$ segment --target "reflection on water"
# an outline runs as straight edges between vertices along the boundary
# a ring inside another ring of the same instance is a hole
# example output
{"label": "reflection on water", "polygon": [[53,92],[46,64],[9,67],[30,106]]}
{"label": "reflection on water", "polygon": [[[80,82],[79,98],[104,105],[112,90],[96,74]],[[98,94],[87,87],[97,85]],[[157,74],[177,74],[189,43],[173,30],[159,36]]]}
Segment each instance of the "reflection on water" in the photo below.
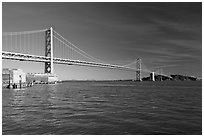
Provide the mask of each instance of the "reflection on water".
{"label": "reflection on water", "polygon": [[133,82],[70,82],[54,85],[36,85],[27,89],[15,90],[3,89],[2,100],[3,105],[2,120],[3,134],[85,134],[108,134],[134,134],[138,135],[142,134],[202,134],[202,99],[201,97],[202,93],[201,82],[141,82],[137,83]]}

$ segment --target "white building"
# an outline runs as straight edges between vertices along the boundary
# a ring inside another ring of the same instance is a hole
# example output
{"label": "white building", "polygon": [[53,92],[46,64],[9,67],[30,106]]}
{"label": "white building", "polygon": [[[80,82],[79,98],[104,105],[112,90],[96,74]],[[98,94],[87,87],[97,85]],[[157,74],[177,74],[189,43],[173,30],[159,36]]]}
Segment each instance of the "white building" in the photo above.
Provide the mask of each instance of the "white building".
{"label": "white building", "polygon": [[10,83],[10,85],[14,85],[14,84],[19,86],[19,84],[23,84],[26,83],[26,73],[24,73],[22,69],[15,69],[3,68],[2,73],[2,82],[3,86],[8,86]]}

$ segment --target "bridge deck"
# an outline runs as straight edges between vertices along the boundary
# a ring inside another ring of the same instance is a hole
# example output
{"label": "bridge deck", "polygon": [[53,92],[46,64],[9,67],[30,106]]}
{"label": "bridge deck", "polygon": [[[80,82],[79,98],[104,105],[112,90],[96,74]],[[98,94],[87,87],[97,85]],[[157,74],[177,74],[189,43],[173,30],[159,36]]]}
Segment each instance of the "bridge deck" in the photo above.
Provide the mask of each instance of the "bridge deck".
{"label": "bridge deck", "polygon": [[[59,58],[54,58],[53,61],[53,63],[57,64],[74,65],[84,66],[97,67],[107,68],[114,69],[126,69],[128,71],[136,71],[136,69],[131,68],[118,65],[108,64],[93,62],[82,61],[78,60],[74,60]],[[2,51],[2,59],[7,59],[14,60],[25,61],[42,62],[50,62],[51,58],[49,57],[42,56],[36,55],[24,54],[20,53],[8,52]]]}

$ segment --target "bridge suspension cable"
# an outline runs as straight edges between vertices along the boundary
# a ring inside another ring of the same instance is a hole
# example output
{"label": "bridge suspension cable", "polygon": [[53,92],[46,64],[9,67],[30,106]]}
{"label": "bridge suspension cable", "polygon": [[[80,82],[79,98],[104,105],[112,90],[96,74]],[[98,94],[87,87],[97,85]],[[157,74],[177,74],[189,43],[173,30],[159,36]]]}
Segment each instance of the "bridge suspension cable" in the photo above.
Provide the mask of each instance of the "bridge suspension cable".
{"label": "bridge suspension cable", "polygon": [[163,68],[170,67],[180,66],[181,65],[177,65],[173,64],[174,65],[165,65],[153,67],[155,70],[155,74],[162,75],[169,77],[169,75],[164,73]]}
{"label": "bridge suspension cable", "polygon": [[[55,38],[59,41],[64,44],[71,49],[75,51],[81,55],[88,58],[93,61],[97,61],[96,60],[92,60],[94,59],[89,57],[90,56],[85,55],[80,52],[79,52],[75,49],[70,46],[66,43],[61,40],[55,36],[53,37]],[[64,50],[63,49],[63,51],[64,51]]]}
{"label": "bridge suspension cable", "polygon": [[[141,72],[146,72],[150,73],[151,72],[145,65],[141,59]],[[137,60],[134,61],[128,64],[124,65],[123,66],[123,67],[134,66],[133,68],[136,67]]]}
{"label": "bridge suspension cable", "polygon": [[[46,29],[42,29],[44,30],[27,31],[19,32],[3,32],[2,35],[2,49],[3,51],[19,53],[30,54],[35,55],[43,55],[44,53],[44,44],[45,42],[44,33]],[[43,50],[42,49],[43,46]]]}
{"label": "bridge suspension cable", "polygon": [[[69,44],[65,44],[71,48],[72,45],[74,48],[72,48],[72,49],[76,48],[77,50],[74,50],[77,51],[78,50],[79,52],[77,53],[81,52],[85,54],[87,58],[88,56],[90,60],[91,59],[94,61],[98,61],[103,63],[107,63],[106,62],[92,56],[84,51],[80,49],[72,43],[66,39],[58,33],[55,31],[53,32],[55,33],[65,41]],[[71,46],[69,46],[70,44]],[[56,38],[56,37],[55,36],[55,38]]]}
{"label": "bridge suspension cable", "polygon": [[124,65],[123,66],[123,67],[130,66],[134,64],[135,66],[135,63],[138,61],[136,60],[128,64]]}
{"label": "bridge suspension cable", "polygon": [[12,35],[17,35],[28,34],[42,32],[44,32],[48,29],[41,29],[43,30],[38,30],[28,31],[14,32],[3,32],[2,34],[3,36]]}

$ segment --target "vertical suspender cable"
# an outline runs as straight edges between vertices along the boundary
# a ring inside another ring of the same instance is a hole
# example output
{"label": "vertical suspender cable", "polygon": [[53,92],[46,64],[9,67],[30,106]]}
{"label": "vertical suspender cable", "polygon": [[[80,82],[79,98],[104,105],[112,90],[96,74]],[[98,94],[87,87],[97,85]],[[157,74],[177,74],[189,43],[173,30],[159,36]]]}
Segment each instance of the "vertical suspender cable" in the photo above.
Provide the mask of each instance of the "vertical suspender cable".
{"label": "vertical suspender cable", "polygon": [[37,52],[38,50],[40,52],[42,50],[39,50],[41,46],[41,41],[42,41],[41,37],[42,39],[42,34],[43,34],[45,33],[40,33],[40,34],[38,38]]}
{"label": "vertical suspender cable", "polygon": [[62,50],[63,58],[65,58],[64,53],[64,43],[62,46]]}
{"label": "vertical suspender cable", "polygon": [[29,42],[29,46],[28,44],[29,50],[29,54],[33,53],[32,52],[32,43],[31,38],[32,40],[31,34],[29,35],[28,33],[29,39],[28,40]]}
{"label": "vertical suspender cable", "polygon": [[15,42],[14,40],[17,50],[17,52],[20,52],[18,47],[17,36],[19,35],[14,35],[15,37]]}
{"label": "vertical suspender cable", "polygon": [[35,53],[37,56],[38,51],[37,53],[37,37],[40,33],[41,32],[37,33],[36,32],[35,39],[35,45],[34,43],[35,49]]}
{"label": "vertical suspender cable", "polygon": [[62,45],[62,50],[63,58],[65,58],[64,55],[64,51],[63,53],[64,49],[64,42]]}
{"label": "vertical suspender cable", "polygon": [[26,40],[27,38],[25,34],[24,35],[24,43],[25,51],[26,55],[27,53]]}
{"label": "vertical suspender cable", "polygon": [[24,39],[25,37],[24,41],[24,45],[25,49],[26,53],[25,51],[26,55],[28,53],[26,44],[27,42],[27,37],[24,33]]}
{"label": "vertical suspender cable", "polygon": [[28,49],[29,41],[29,35],[26,35],[26,47],[28,55],[29,53],[29,47]]}
{"label": "vertical suspender cable", "polygon": [[31,36],[30,37],[29,41],[30,39],[30,53],[28,54],[32,54],[32,49],[33,51],[32,46],[32,33],[27,35]]}
{"label": "vertical suspender cable", "polygon": [[13,52],[17,52],[17,47],[15,41],[15,35],[13,35],[13,46],[15,47],[15,51]]}
{"label": "vertical suspender cable", "polygon": [[[71,59],[73,60],[72,47],[71,49]],[[70,47],[71,47],[71,46],[70,45]]]}
{"label": "vertical suspender cable", "polygon": [[59,48],[59,55],[60,53],[59,57],[62,58],[62,56],[61,49],[62,45],[60,41]]}
{"label": "vertical suspender cable", "polygon": [[68,46],[68,58],[71,59],[70,52],[70,48]]}
{"label": "vertical suspender cable", "polygon": [[21,33],[19,33],[19,43],[20,53],[22,53],[21,44]]}
{"label": "vertical suspender cable", "polygon": [[63,43],[62,48],[63,46],[63,52],[62,50],[63,54],[63,58],[65,58],[64,52],[65,48],[64,47],[65,45]]}
{"label": "vertical suspender cable", "polygon": [[[8,48],[7,45],[7,36],[4,36],[5,44],[6,45],[2,45],[5,47],[6,51],[10,51],[6,48]],[[3,47],[2,48],[3,50]]]}
{"label": "vertical suspender cable", "polygon": [[35,43],[34,41],[35,52],[36,56],[38,52],[37,51],[36,44],[37,46],[36,42],[37,44],[37,39],[38,33],[36,33],[35,36]]}
{"label": "vertical suspender cable", "polygon": [[20,54],[20,50],[18,44],[18,35],[14,35],[17,36],[15,38],[15,42],[17,49],[17,50]]}
{"label": "vertical suspender cable", "polygon": [[32,38],[30,34],[28,34],[29,38],[28,40],[29,42],[28,46],[29,48],[29,54],[33,53],[32,52],[32,45],[31,38]]}
{"label": "vertical suspender cable", "polygon": [[12,42],[13,44],[12,39],[12,34],[11,37],[11,48],[13,52],[12,46]]}
{"label": "vertical suspender cable", "polygon": [[57,40],[58,41],[57,50],[56,49],[57,52],[57,56],[59,59],[60,55],[60,42]]}
{"label": "vertical suspender cable", "polygon": [[29,54],[29,49],[28,44],[29,46],[29,35],[26,35],[26,46],[28,54]]}
{"label": "vertical suspender cable", "polygon": [[71,51],[72,58],[74,61],[73,49]]}
{"label": "vertical suspender cable", "polygon": [[34,35],[35,33],[32,34],[31,32],[31,47],[32,45],[31,54],[35,55],[34,54],[34,50],[35,52],[34,47],[34,42],[33,44],[34,40]]}
{"label": "vertical suspender cable", "polygon": [[64,52],[65,48],[64,47],[64,42],[62,45],[63,50],[62,48],[63,52],[62,50],[63,54],[63,58],[65,58]]}
{"label": "vertical suspender cable", "polygon": [[66,51],[65,53],[66,49],[65,45],[63,45],[64,49],[63,52],[65,60],[66,58],[67,60],[66,55]]}
{"label": "vertical suspender cable", "polygon": [[55,43],[55,47],[56,47],[54,51],[55,53],[55,57],[58,57],[58,50],[57,52],[58,48],[58,44],[59,46],[58,42],[59,43],[55,38],[56,45]]}
{"label": "vertical suspender cable", "polygon": [[35,39],[36,41],[35,36],[37,33],[34,33],[33,36],[33,55],[37,55],[36,54],[35,41]]}
{"label": "vertical suspender cable", "polygon": [[61,58],[61,53],[60,52],[61,44],[59,40],[58,43],[59,43],[57,53],[58,51],[58,57]]}

